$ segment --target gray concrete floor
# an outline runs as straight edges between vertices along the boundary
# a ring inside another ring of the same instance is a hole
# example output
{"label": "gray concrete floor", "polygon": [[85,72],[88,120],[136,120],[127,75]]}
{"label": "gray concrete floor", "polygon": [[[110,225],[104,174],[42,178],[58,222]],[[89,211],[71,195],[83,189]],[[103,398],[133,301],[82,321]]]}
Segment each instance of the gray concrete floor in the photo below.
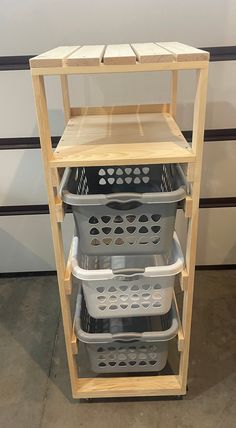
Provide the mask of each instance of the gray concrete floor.
{"label": "gray concrete floor", "polygon": [[183,401],[170,400],[152,401],[140,400],[136,401],[81,403],[71,398],[67,365],[56,281],[55,277],[37,277],[0,280],[0,428],[55,428],[89,427],[118,428],[123,427],[132,428],[236,428],[236,271],[198,271],[196,276],[189,378],[189,392]]}

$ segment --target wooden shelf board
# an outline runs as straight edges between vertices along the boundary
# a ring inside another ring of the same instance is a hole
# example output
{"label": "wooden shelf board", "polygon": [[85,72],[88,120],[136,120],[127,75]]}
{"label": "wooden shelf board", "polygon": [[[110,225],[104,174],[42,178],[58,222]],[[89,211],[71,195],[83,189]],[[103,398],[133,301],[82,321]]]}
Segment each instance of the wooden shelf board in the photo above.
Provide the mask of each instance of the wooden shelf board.
{"label": "wooden shelf board", "polygon": [[153,70],[170,69],[201,68],[209,59],[209,53],[177,42],[170,42],[164,43],[151,42],[147,43],[137,43],[114,45],[107,45],[67,46],[58,47],[33,58],[30,59],[30,66],[33,74],[60,74],[118,72]]}
{"label": "wooden shelf board", "polygon": [[53,154],[51,161],[51,166],[63,167],[70,166],[88,166],[134,164],[185,162],[195,162],[195,156],[174,120],[169,113],[158,113],[152,112],[150,113],[112,114],[112,108],[110,113],[94,115],[90,114],[72,117],[69,121],[58,145]]}
{"label": "wooden shelf board", "polygon": [[103,378],[77,378],[77,390],[73,393],[74,398],[101,398],[124,397],[153,396],[157,396],[180,395],[185,393],[182,391],[180,382],[179,375],[162,375],[158,376],[147,376]]}

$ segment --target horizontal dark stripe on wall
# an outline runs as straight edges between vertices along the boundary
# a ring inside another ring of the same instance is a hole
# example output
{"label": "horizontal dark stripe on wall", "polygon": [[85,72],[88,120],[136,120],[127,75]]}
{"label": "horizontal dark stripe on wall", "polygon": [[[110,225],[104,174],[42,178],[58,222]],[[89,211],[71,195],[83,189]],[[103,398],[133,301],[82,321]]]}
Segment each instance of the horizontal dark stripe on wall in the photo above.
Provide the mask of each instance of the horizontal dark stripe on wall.
{"label": "horizontal dark stripe on wall", "polygon": [[[30,215],[40,215],[49,214],[49,207],[46,203],[41,205],[26,205],[6,206],[0,206],[0,216],[14,216],[25,215],[23,216]],[[65,204],[66,212],[68,213],[72,212],[70,206],[66,205]]]}
{"label": "horizontal dark stripe on wall", "polygon": [[20,70],[27,70],[30,68],[29,65],[29,61],[34,55],[25,55],[21,56],[0,56],[0,69],[1,71]]}
{"label": "horizontal dark stripe on wall", "polygon": [[[40,147],[40,141],[38,137],[16,137],[10,138],[12,137],[8,138],[0,138],[0,150],[4,150],[27,149],[39,149]],[[56,136],[51,138],[52,140],[52,148],[56,148],[57,145],[60,139],[61,138]]]}
{"label": "horizontal dark stripe on wall", "polygon": [[222,61],[227,61],[236,60],[236,46],[222,46],[218,47],[206,47],[200,48],[207,51],[210,53],[210,60],[211,62]]}
{"label": "horizontal dark stripe on wall", "polygon": [[236,207],[236,197],[218,197],[214,198],[201,198],[200,200],[199,207],[202,208],[231,208]]}
{"label": "horizontal dark stripe on wall", "polygon": [[[0,278],[13,278],[30,277],[51,276],[57,275],[55,270],[50,270],[52,271],[36,271],[16,272],[1,272],[0,274]],[[225,264],[221,265],[197,265],[196,268],[197,271],[214,270],[235,270],[236,268],[236,264]]]}
{"label": "horizontal dark stripe on wall", "polygon": [[[23,70],[29,70],[29,60],[37,54],[33,55],[11,56],[0,56],[0,71]],[[236,60],[236,46],[220,46],[218,47],[202,47],[201,49],[208,51],[210,54],[210,62],[221,61],[225,61]]]}
{"label": "horizontal dark stripe on wall", "polygon": [[236,268],[236,264],[221,264],[219,265],[198,265],[196,266],[196,270],[202,271],[209,270],[235,270]]}
{"label": "horizontal dark stripe on wall", "polygon": [[[28,205],[6,206],[0,206],[0,216],[8,216],[29,215],[38,215],[49,214],[49,208],[47,204],[42,205]],[[201,198],[199,204],[199,208],[229,208],[236,207],[236,197],[221,197],[219,198]],[[65,204],[66,212],[71,214],[71,207]]]}
{"label": "horizontal dark stripe on wall", "polygon": [[13,278],[30,277],[34,277],[47,276],[51,276],[56,275],[56,271],[52,270],[50,271],[33,271],[9,272],[0,272],[0,278]]}
{"label": "horizontal dark stripe on wall", "polygon": [[[236,140],[236,128],[229,128],[227,129],[213,129],[205,130],[204,135],[204,141],[206,142],[223,141]],[[188,142],[191,142],[192,138],[192,131],[183,131],[182,133]]]}
{"label": "horizontal dark stripe on wall", "polygon": [[[0,150],[29,149],[40,149],[40,142],[38,137],[15,137],[13,138],[0,138]],[[236,128],[231,128],[227,129],[215,129],[205,130],[204,140],[207,142],[221,141],[236,140]],[[188,142],[191,142],[192,136],[192,131],[183,131],[183,134]],[[53,136],[52,139],[52,145],[54,149],[60,140],[60,136]]]}

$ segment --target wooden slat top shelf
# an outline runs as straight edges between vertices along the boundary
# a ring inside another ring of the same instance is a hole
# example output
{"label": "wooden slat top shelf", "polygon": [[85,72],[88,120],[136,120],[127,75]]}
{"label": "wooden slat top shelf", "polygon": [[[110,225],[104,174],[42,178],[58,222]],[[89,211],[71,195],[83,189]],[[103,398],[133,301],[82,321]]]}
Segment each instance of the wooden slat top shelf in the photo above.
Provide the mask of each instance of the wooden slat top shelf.
{"label": "wooden slat top shelf", "polygon": [[183,162],[195,162],[195,156],[174,120],[169,113],[161,113],[155,112],[155,105],[151,106],[107,107],[102,108],[74,109],[74,113],[79,115],[72,117],[69,121],[58,145],[53,154],[51,162],[54,166],[62,167],[71,166],[85,166],[120,165],[142,163],[141,164]]}
{"label": "wooden slat top shelf", "polygon": [[209,52],[176,42],[151,42],[149,43],[136,43],[113,45],[61,46],[44,53],[35,57],[30,60],[30,66],[33,74],[62,74],[85,73],[92,73],[115,72],[173,69],[200,68],[205,65],[203,63],[209,60]]}

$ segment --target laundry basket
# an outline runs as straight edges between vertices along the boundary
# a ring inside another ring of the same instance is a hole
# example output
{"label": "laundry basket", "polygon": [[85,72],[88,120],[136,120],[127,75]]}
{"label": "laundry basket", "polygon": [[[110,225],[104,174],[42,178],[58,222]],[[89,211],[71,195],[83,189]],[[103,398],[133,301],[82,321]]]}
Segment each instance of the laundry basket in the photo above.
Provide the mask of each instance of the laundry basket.
{"label": "laundry basket", "polygon": [[148,316],[164,314],[168,312],[171,306],[175,276],[183,269],[184,261],[183,256],[179,242],[175,232],[170,255],[165,255],[153,256],[149,255],[145,256],[89,256],[81,254],[79,250],[79,242],[76,236],[73,241],[72,262],[72,269],[73,275],[82,280],[83,290],[89,314],[95,318]]}
{"label": "laundry basket", "polygon": [[86,254],[91,255],[161,254],[169,250],[172,240],[177,206],[177,202],[185,198],[187,189],[185,177],[179,164],[175,164],[160,165],[111,167],[70,168],[66,169],[61,182],[60,195],[64,202],[72,206],[77,232],[81,240],[81,251]]}
{"label": "laundry basket", "polygon": [[99,373],[121,372],[160,371],[165,367],[168,353],[168,342],[177,335],[178,328],[178,323],[176,309],[173,303],[170,311],[165,315],[157,317],[147,317],[127,318],[106,320],[102,319],[98,320],[91,317],[88,312],[83,298],[81,292],[78,293],[75,320],[75,327],[77,336],[80,341],[84,342],[89,357],[91,368],[94,372]]}

